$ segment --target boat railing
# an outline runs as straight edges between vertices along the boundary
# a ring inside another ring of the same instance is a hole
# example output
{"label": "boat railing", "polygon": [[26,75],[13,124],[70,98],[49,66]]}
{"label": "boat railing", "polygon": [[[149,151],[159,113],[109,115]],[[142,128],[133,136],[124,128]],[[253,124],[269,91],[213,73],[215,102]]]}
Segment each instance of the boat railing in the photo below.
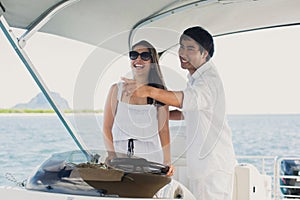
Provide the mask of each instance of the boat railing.
{"label": "boat railing", "polygon": [[[300,157],[296,156],[297,157],[277,157],[274,169],[275,179],[274,186],[276,194],[276,199],[300,199]],[[288,164],[283,164],[285,163],[290,163]]]}
{"label": "boat railing", "polygon": [[243,162],[252,164],[257,167],[259,171],[263,174],[269,174],[273,172],[274,159],[276,159],[276,156],[242,156],[238,155],[236,157],[239,163],[243,163]]}
{"label": "boat railing", "polygon": [[[261,174],[265,175],[269,175],[272,179],[272,200],[291,199],[300,199],[300,157],[289,157],[267,156],[236,156],[239,164],[247,163],[255,166]],[[282,163],[288,161],[295,161],[299,163],[299,173],[294,174],[290,175],[283,172],[282,167]]]}

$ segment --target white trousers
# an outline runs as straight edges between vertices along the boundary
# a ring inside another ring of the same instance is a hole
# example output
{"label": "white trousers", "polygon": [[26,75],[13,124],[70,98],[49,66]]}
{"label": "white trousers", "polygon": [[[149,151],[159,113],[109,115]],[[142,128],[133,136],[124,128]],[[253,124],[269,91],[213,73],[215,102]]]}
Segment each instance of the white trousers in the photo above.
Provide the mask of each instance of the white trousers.
{"label": "white trousers", "polygon": [[197,200],[232,200],[232,196],[233,186],[234,175],[228,173],[224,171],[217,171],[209,175],[199,179],[190,180],[190,187],[191,191]]}

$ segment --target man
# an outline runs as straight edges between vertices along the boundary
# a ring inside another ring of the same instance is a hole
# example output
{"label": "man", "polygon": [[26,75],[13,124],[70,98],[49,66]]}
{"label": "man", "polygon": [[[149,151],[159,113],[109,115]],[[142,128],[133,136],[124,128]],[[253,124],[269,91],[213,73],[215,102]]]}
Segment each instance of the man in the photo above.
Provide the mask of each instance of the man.
{"label": "man", "polygon": [[225,96],[222,82],[213,64],[210,60],[214,52],[214,45],[212,36],[203,28],[197,26],[188,29],[184,31],[180,38],[179,58],[181,63],[181,67],[189,71],[187,87],[182,91],[168,91],[146,86],[137,85],[135,81],[124,78],[125,84],[125,89],[128,94],[139,97],[150,97],[166,104],[174,106],[182,109],[182,111],[176,110],[170,112],[170,119],[186,119],[187,157],[187,170],[192,192],[197,200],[231,200],[232,190],[233,184],[234,168],[236,161],[231,136],[231,131],[227,123],[225,111]]}

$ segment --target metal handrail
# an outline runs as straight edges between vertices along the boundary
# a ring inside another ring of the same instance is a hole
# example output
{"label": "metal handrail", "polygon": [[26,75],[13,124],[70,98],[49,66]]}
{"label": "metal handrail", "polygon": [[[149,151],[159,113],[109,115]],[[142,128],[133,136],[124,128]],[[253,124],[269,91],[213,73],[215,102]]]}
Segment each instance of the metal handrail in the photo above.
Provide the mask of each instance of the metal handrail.
{"label": "metal handrail", "polygon": [[261,159],[261,170],[262,168],[261,172],[262,174],[266,174],[265,165],[266,165],[266,161],[267,159],[269,160],[273,160],[277,157],[275,156],[243,156],[237,155],[236,158],[239,159]]}
{"label": "metal handrail", "polygon": [[289,186],[281,185],[280,188],[285,188],[296,189],[300,189],[300,186]]}

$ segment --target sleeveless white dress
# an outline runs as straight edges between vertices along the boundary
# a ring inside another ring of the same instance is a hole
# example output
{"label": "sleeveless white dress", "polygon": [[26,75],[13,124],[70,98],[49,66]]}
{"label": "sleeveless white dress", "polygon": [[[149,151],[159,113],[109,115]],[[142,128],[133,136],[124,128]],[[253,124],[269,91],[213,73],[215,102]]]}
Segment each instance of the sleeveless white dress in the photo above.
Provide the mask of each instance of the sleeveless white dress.
{"label": "sleeveless white dress", "polygon": [[163,161],[163,154],[159,137],[158,129],[157,110],[156,106],[148,104],[146,105],[137,105],[125,103],[121,101],[122,93],[122,83],[118,83],[118,102],[117,109],[112,130],[114,147],[116,152],[127,153],[128,149],[128,139],[134,139],[134,156],[142,157],[150,161],[162,163]]}

